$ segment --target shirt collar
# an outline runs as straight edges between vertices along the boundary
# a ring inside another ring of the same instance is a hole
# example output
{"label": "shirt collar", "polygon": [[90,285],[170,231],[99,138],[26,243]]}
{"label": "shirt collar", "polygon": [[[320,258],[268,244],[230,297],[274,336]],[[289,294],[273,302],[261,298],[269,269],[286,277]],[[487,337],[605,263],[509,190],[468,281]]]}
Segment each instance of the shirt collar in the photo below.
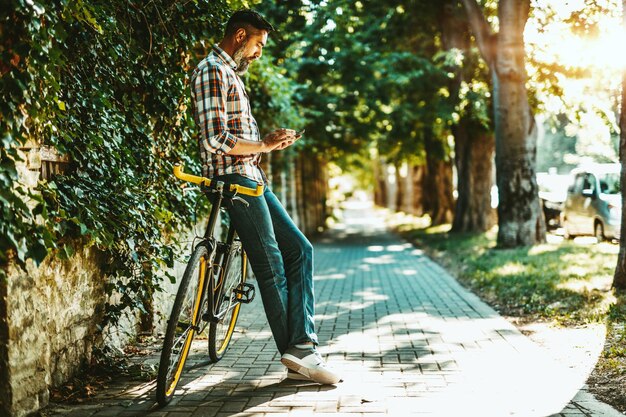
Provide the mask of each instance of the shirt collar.
{"label": "shirt collar", "polygon": [[234,70],[237,68],[237,65],[230,55],[227,53],[221,48],[216,44],[214,45],[213,46],[213,52],[223,61],[227,64]]}

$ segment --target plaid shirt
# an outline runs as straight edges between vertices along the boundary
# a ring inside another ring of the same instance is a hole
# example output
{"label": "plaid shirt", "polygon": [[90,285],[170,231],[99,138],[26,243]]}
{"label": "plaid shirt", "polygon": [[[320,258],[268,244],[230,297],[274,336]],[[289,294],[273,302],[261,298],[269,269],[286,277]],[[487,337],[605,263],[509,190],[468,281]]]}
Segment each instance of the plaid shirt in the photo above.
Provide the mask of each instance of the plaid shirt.
{"label": "plaid shirt", "polygon": [[204,176],[210,178],[221,175],[237,173],[260,183],[264,183],[264,175],[259,167],[261,154],[241,155],[227,155],[235,145],[239,138],[252,141],[261,141],[258,125],[251,113],[250,103],[242,81],[235,72],[236,64],[230,56],[215,44],[212,51],[198,65],[191,76],[193,114],[196,124],[200,130],[198,139]]}

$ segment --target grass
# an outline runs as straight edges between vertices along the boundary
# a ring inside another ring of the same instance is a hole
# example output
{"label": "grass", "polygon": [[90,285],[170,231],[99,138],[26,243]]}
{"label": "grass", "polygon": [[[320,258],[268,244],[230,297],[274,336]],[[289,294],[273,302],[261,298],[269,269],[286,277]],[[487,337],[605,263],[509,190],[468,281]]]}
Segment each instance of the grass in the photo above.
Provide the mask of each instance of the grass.
{"label": "grass", "polygon": [[568,241],[552,236],[547,243],[529,247],[510,249],[496,249],[496,229],[480,234],[456,234],[448,233],[450,226],[425,227],[422,221],[409,221],[405,217],[395,220],[395,226],[403,235],[457,277],[459,281],[481,297],[502,314],[528,320],[547,319],[570,325],[602,320],[607,317],[617,300],[611,287],[619,246],[612,243],[596,243],[593,238]]}

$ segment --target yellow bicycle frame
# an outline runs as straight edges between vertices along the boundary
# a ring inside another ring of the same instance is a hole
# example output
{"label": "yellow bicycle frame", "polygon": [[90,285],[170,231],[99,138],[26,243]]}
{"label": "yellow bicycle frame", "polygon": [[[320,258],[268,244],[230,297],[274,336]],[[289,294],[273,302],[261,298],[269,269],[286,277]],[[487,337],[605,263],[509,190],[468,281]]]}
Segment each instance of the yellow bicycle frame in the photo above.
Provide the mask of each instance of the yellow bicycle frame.
{"label": "yellow bicycle frame", "polygon": [[[208,178],[193,175],[189,174],[183,172],[183,165],[178,163],[174,165],[174,175],[181,180],[190,182],[195,184],[202,185],[209,187],[214,181]],[[262,196],[264,187],[261,183],[257,185],[256,189],[246,187],[236,184],[229,184],[229,191],[234,192],[237,194],[241,194],[255,197]]]}

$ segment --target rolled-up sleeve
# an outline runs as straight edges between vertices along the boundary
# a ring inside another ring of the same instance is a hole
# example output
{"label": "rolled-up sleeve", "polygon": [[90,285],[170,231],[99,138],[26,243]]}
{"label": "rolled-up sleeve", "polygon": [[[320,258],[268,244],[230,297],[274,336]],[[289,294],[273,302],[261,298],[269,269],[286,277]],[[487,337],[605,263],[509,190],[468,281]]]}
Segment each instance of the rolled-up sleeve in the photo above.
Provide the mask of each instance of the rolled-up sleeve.
{"label": "rolled-up sleeve", "polygon": [[201,143],[207,151],[217,154],[228,154],[235,145],[237,141],[237,137],[228,131],[228,112],[227,105],[228,85],[226,84],[227,76],[222,72],[218,66],[208,65],[199,72],[194,81],[194,98],[196,110],[196,122],[200,129],[201,139]]}

